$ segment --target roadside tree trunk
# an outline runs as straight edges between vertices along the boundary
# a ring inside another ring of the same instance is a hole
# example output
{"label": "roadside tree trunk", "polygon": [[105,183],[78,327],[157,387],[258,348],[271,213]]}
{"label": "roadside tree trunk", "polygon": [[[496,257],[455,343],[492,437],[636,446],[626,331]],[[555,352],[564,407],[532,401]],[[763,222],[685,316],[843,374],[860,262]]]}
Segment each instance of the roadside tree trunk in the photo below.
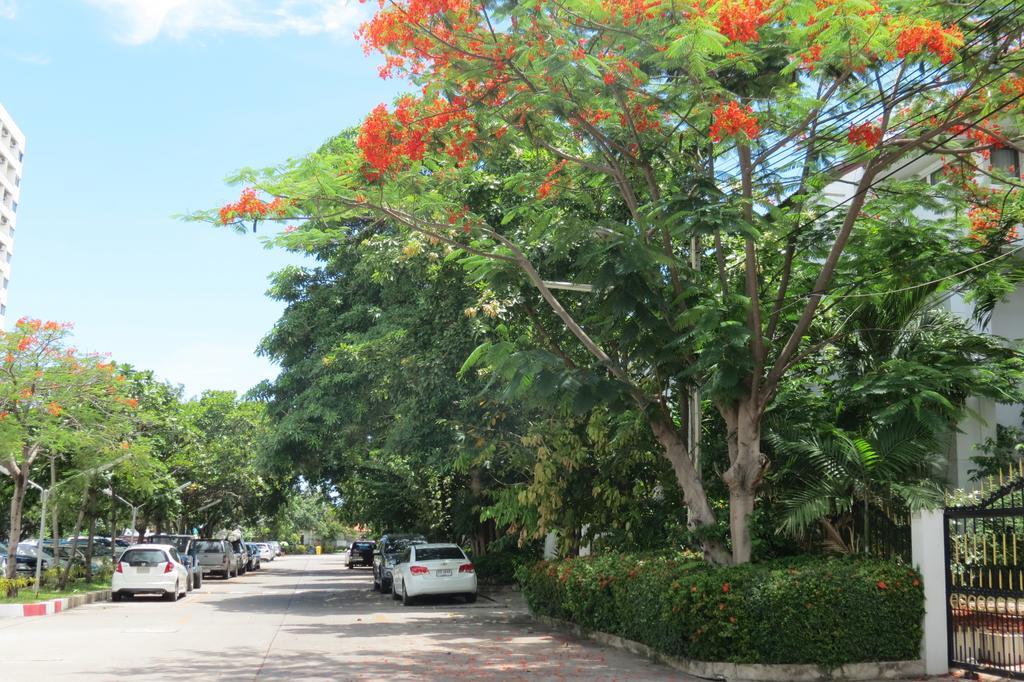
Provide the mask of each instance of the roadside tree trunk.
{"label": "roadside tree trunk", "polygon": [[[717,524],[717,517],[707,497],[706,492],[690,456],[686,441],[674,424],[668,421],[668,417],[655,417],[649,419],[649,424],[656,438],[664,449],[664,455],[672,465],[684,496],[684,502],[688,510],[688,523],[691,528],[698,531],[714,529]],[[701,542],[705,560],[715,564],[732,564],[733,558],[721,542],[711,537],[702,537]]]}
{"label": "roadside tree trunk", "polygon": [[85,553],[86,561],[85,571],[87,580],[91,581],[93,576],[92,569],[92,562],[94,554],[94,539],[97,520],[94,509],[90,509],[90,516],[86,549]]}
{"label": "roadside tree trunk", "polygon": [[[9,552],[14,554],[9,554],[6,568],[5,577],[12,580],[16,574],[16,562],[15,557],[17,550],[17,546],[21,538],[23,505],[27,487],[27,476],[20,466],[13,471],[14,490],[10,504]],[[10,589],[8,596],[14,596],[18,591],[14,589],[12,595]]]}
{"label": "roadside tree trunk", "polygon": [[738,564],[750,562],[752,553],[752,543],[750,523],[754,509],[757,490],[762,483],[768,462],[760,450],[761,436],[761,412],[754,399],[743,398],[733,403],[720,405],[719,409],[725,421],[727,429],[727,443],[730,466],[721,476],[729,491],[730,534],[732,545],[732,562]]}
{"label": "roadside tree trunk", "polygon": [[74,566],[74,559],[77,550],[78,538],[87,508],[91,500],[91,487],[85,492],[85,498],[77,516],[71,542],[69,556],[66,564],[61,574],[59,585],[60,590],[66,589],[72,571]]}

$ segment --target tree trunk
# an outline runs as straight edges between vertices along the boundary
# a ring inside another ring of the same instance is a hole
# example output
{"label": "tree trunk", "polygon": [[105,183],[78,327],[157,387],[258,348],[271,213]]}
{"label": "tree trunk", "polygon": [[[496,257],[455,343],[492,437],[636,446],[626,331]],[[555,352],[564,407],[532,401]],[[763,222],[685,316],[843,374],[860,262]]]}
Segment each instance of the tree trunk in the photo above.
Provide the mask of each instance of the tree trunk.
{"label": "tree trunk", "polygon": [[89,505],[91,497],[91,487],[86,490],[85,498],[77,516],[71,542],[69,556],[60,578],[59,589],[63,591],[66,587],[70,576],[74,566],[74,560],[77,550],[78,538],[88,505]]}
{"label": "tree trunk", "polygon": [[[52,507],[52,515],[51,524],[53,547],[54,569],[59,571],[60,565],[59,540],[59,503],[56,495],[50,494],[50,500]],[[49,490],[54,491],[57,481],[56,456],[50,456],[50,483]],[[41,556],[43,549],[43,542],[44,538],[40,537],[40,542],[39,547]]]}
{"label": "tree trunk", "polygon": [[732,562],[736,564],[748,563],[751,559],[752,549],[750,522],[755,506],[756,493],[763,479],[768,463],[760,450],[762,414],[752,398],[741,398],[735,402],[718,406],[727,426],[727,441],[730,466],[721,476],[729,490],[730,535],[732,544]]}
{"label": "tree trunk", "polygon": [[85,555],[86,559],[86,564],[85,568],[87,581],[91,581],[93,577],[92,568],[92,562],[94,554],[94,539],[97,521],[95,511],[90,509],[90,519],[88,531],[88,536]]}
{"label": "tree trunk", "polygon": [[[717,524],[717,517],[707,498],[706,492],[692,461],[685,441],[673,425],[660,418],[650,418],[649,423],[656,438],[664,449],[664,455],[671,463],[684,496],[684,502],[688,509],[690,527],[696,529],[713,529]],[[716,539],[706,537],[701,540],[706,561],[716,564],[728,564],[733,562],[726,548]]]}
{"label": "tree trunk", "polygon": [[[27,475],[20,467],[15,469],[13,479],[15,486],[10,505],[9,552],[5,575],[9,579],[13,579],[16,574],[16,561],[17,547],[21,537],[23,504],[27,486]],[[15,589],[13,594],[7,596],[15,596],[17,592]]]}

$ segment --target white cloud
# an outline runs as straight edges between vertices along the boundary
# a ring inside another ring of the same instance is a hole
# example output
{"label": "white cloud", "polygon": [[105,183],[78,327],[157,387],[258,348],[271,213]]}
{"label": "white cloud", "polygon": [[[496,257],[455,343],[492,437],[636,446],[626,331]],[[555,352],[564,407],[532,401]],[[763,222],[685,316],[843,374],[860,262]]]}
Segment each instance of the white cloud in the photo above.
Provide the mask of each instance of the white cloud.
{"label": "white cloud", "polygon": [[16,53],[12,55],[17,61],[37,66],[45,66],[51,63],[52,59],[48,56],[40,54],[28,53]]}
{"label": "white cloud", "polygon": [[[164,36],[180,40],[196,33],[218,34],[241,33],[258,36],[273,36],[289,33],[308,35],[324,33],[351,33],[364,18],[364,9],[357,0],[84,0],[111,17],[116,38],[127,44],[140,45]],[[0,9],[5,3],[13,0],[0,0]]]}
{"label": "white cloud", "polygon": [[0,0],[0,19],[14,20],[16,14],[16,4],[15,0]]}

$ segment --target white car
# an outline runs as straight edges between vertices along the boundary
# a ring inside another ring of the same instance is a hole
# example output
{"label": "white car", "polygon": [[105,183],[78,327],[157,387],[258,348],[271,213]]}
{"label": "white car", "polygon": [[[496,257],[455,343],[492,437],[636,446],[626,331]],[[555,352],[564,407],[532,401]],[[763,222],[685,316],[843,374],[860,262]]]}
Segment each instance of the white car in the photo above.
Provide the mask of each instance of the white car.
{"label": "white car", "polygon": [[255,543],[259,551],[261,561],[272,561],[275,557],[275,553],[268,543]]}
{"label": "white car", "polygon": [[184,596],[191,587],[191,582],[188,570],[182,561],[175,546],[162,544],[137,544],[127,548],[120,557],[112,577],[112,601],[121,601],[125,595],[148,594],[161,594],[167,601],[176,601],[180,596]]}
{"label": "white car", "polygon": [[474,567],[460,547],[454,544],[438,544],[414,544],[405,549],[393,571],[393,598],[402,600],[403,604],[407,605],[417,597],[425,595],[462,595],[467,603],[474,603],[477,598],[477,578]]}

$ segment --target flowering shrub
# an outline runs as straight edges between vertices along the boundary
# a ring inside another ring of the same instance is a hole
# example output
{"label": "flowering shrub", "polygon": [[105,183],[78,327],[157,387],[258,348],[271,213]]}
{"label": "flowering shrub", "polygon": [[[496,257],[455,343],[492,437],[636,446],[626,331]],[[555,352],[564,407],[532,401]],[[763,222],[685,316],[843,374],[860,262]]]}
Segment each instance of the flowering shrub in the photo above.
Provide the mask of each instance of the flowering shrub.
{"label": "flowering shrub", "polygon": [[913,569],[888,561],[809,558],[727,567],[711,567],[699,562],[685,562],[669,556],[610,554],[595,557],[540,563],[521,568],[516,574],[532,611],[646,644],[659,651],[696,660],[747,663],[801,663],[833,668],[850,662],[909,660],[918,659],[924,606],[920,575]]}

